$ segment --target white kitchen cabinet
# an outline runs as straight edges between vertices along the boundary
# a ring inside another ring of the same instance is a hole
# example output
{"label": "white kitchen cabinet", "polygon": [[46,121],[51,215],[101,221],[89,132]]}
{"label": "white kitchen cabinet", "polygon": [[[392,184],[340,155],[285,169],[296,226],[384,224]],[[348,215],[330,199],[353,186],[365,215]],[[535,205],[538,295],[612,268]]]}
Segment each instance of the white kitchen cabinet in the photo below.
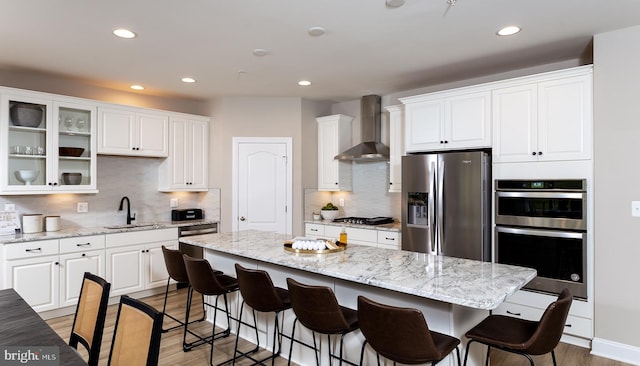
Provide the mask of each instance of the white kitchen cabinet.
{"label": "white kitchen cabinet", "polygon": [[448,91],[415,96],[399,99],[405,106],[405,136],[404,140],[406,152],[415,152],[458,149],[485,148],[491,146],[491,92],[487,89],[465,88]]}
{"label": "white kitchen cabinet", "polygon": [[[551,78],[543,78],[526,83],[493,90],[493,109],[494,131],[493,163],[577,160],[587,160],[592,158],[592,80],[591,69],[581,69],[577,75],[565,77],[557,73]],[[577,74],[572,69],[571,74]]]}
{"label": "white kitchen cabinet", "polygon": [[76,237],[60,239],[59,248],[60,255],[59,259],[60,267],[60,285],[59,306],[76,306],[82,285],[82,280],[85,272],[89,272],[104,278],[105,274],[105,239],[104,235],[93,235],[95,236]]}
{"label": "white kitchen cabinet", "polygon": [[[347,243],[357,244],[390,249],[400,249],[400,232],[354,227],[344,226],[347,236]],[[305,236],[313,238],[317,238],[338,240],[343,227],[336,225],[328,225],[312,223],[305,223]]]}
{"label": "white kitchen cabinet", "polygon": [[111,108],[107,107],[98,107],[98,132],[99,136],[97,153],[101,154],[155,157],[168,157],[168,138],[168,114],[155,114],[145,110]]}
{"label": "white kitchen cabinet", "polygon": [[[547,306],[552,302],[556,300],[558,296],[539,293],[523,290],[519,290],[506,301],[497,308],[492,311],[495,314],[511,316],[529,320],[539,320]],[[567,319],[565,323],[564,334],[576,337],[590,341],[593,337],[593,310],[592,305],[588,302],[574,299],[571,306]],[[564,340],[571,343],[580,344],[580,340]]]}
{"label": "white kitchen cabinet", "polygon": [[384,108],[389,112],[389,124],[390,132],[389,137],[390,141],[389,146],[390,151],[389,168],[389,192],[401,192],[402,184],[401,179],[402,175],[401,166],[401,159],[404,154],[405,149],[404,148],[404,106],[400,105],[396,105]]}
{"label": "white kitchen cabinet", "polygon": [[208,191],[208,143],[209,139],[208,126],[208,120],[196,120],[188,118],[171,117],[169,125],[169,157],[162,162],[159,172],[160,191],[168,192],[173,191]]}
{"label": "white kitchen cabinet", "polygon": [[377,239],[378,247],[390,249],[401,249],[401,244],[400,240],[401,236],[400,232],[379,230],[377,233]]}
{"label": "white kitchen cabinet", "polygon": [[161,249],[162,244],[175,250],[178,246],[178,234],[176,228],[110,234],[106,234],[106,278],[111,284],[111,296],[123,295],[165,285],[168,277]]}
{"label": "white kitchen cabinet", "polygon": [[[21,194],[80,193],[97,193],[96,174],[96,105],[75,98],[4,88],[0,88],[1,98],[0,135],[0,170],[7,172],[1,176],[0,187],[1,194],[15,195]],[[13,114],[22,112],[41,114],[40,124],[33,126],[26,126]],[[18,175],[19,171],[36,171],[34,180],[28,183]],[[64,180],[67,173],[80,174],[79,180],[73,182]]]}
{"label": "white kitchen cabinet", "polygon": [[317,118],[318,130],[318,191],[352,191],[352,166],[351,162],[335,160],[334,157],[352,146],[351,137],[351,122],[353,118],[349,116],[339,114],[335,115],[322,117]]}
{"label": "white kitchen cabinet", "polygon": [[4,279],[3,288],[14,288],[36,312],[59,308],[59,269],[58,240],[42,240],[6,245],[4,249]]}

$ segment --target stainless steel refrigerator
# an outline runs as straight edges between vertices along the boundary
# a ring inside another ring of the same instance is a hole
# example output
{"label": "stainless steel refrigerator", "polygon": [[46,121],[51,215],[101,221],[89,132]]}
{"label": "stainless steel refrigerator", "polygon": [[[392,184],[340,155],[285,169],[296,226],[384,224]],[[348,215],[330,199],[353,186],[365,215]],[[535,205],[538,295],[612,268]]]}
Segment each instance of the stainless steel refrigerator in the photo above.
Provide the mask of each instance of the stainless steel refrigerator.
{"label": "stainless steel refrigerator", "polygon": [[490,153],[483,151],[467,151],[409,155],[402,158],[402,249],[417,252],[434,253],[455,257],[487,261],[491,261],[491,230],[490,226],[491,210],[491,166]]}

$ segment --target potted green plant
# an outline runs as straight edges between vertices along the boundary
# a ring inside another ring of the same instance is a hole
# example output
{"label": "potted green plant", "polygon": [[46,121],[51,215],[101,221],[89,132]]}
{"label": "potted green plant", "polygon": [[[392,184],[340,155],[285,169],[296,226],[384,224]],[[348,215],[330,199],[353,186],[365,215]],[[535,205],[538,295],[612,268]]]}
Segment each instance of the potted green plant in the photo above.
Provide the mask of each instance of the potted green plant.
{"label": "potted green plant", "polygon": [[339,214],[338,207],[329,202],[324,206],[321,209],[321,214],[323,219],[326,220],[331,220],[335,219],[338,215]]}

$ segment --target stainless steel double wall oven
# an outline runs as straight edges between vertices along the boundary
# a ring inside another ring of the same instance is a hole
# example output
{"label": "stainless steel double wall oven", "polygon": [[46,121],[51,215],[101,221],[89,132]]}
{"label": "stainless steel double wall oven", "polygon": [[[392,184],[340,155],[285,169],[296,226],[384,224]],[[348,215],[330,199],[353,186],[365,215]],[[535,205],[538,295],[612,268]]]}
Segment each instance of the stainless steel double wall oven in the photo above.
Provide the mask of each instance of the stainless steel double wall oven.
{"label": "stainless steel double wall oven", "polygon": [[535,268],[539,275],[524,288],[533,290],[557,294],[564,288],[569,288],[576,297],[587,299],[587,206],[586,180],[495,180],[495,246],[497,262]]}

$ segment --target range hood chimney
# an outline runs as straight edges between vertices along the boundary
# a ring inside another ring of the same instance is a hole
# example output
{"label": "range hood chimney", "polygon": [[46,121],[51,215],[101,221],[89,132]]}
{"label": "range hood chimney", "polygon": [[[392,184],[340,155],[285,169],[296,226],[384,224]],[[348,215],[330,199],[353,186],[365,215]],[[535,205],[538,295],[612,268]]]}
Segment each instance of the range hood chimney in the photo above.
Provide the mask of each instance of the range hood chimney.
{"label": "range hood chimney", "polygon": [[381,97],[377,95],[368,95],[361,98],[361,139],[363,142],[335,156],[337,160],[361,162],[381,161],[385,161],[389,160],[389,148],[381,142]]}

